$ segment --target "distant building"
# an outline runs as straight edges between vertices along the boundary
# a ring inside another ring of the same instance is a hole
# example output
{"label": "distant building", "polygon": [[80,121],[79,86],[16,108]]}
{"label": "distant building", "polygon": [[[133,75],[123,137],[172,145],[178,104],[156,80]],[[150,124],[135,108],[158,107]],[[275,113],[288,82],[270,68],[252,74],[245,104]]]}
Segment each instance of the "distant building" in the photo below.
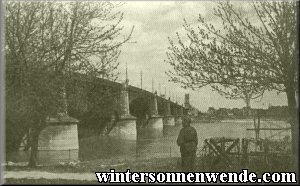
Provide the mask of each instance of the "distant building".
{"label": "distant building", "polygon": [[236,116],[243,116],[243,113],[242,109],[237,108],[233,108],[232,111],[233,115]]}
{"label": "distant building", "polygon": [[208,112],[209,115],[215,115],[216,113],[216,109],[213,107],[209,107]]}
{"label": "distant building", "polygon": [[227,108],[222,108],[216,109],[213,107],[209,107],[208,112],[207,110],[207,115],[227,118],[238,117],[250,117],[250,118],[255,116],[259,113],[261,117],[281,118],[286,118],[288,115],[288,106],[269,106],[269,108],[265,109],[267,108],[262,109],[245,107],[241,108],[235,108],[231,109]]}
{"label": "distant building", "polygon": [[197,108],[193,107],[190,103],[190,99],[189,94],[185,94],[185,99],[184,106],[188,113],[188,115],[195,117],[197,117],[201,114],[198,113],[201,113]]}
{"label": "distant building", "polygon": [[226,108],[219,108],[217,111],[217,115],[220,116],[225,117],[231,115],[233,115],[232,111],[230,110],[232,109]]}
{"label": "distant building", "polygon": [[253,109],[249,107],[243,107],[242,110],[242,115],[245,116],[253,116],[255,113],[255,109]]}
{"label": "distant building", "polygon": [[287,117],[288,115],[288,106],[269,106],[269,108],[265,111],[265,115],[271,117]]}
{"label": "distant building", "polygon": [[188,112],[190,116],[197,117],[202,113],[196,108],[191,106],[192,107],[190,107]]}

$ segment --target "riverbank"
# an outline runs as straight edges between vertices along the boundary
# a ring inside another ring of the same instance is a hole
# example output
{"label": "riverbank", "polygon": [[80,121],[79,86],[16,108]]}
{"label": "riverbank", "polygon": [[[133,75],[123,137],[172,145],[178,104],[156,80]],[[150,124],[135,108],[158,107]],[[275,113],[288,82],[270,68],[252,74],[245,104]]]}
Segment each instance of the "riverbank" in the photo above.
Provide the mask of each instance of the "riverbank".
{"label": "riverbank", "polygon": [[73,185],[77,184],[84,185],[99,184],[96,179],[96,177],[94,181],[81,180],[77,180],[59,179],[46,179],[43,178],[39,179],[7,179],[4,184],[9,185],[21,185],[26,184],[47,185],[57,185],[55,184],[61,185],[65,185],[69,184]]}
{"label": "riverbank", "polygon": [[42,166],[37,166],[33,168],[20,164],[11,165],[5,166],[5,171],[45,171],[59,173],[69,172],[74,173],[80,173],[89,172],[91,173],[103,171],[109,171],[110,169],[114,169],[117,171],[126,171],[128,168],[132,171],[146,172],[157,171],[174,171],[179,170],[180,164],[180,158],[175,157],[171,158],[162,158],[140,159],[129,158],[125,159],[100,159],[88,161],[78,162],[73,162],[56,165]]}
{"label": "riverbank", "polygon": [[[6,184],[96,184],[98,183],[94,172],[109,172],[111,168],[118,172],[126,172],[128,168],[132,172],[180,172],[180,158],[174,157],[168,158],[137,159],[117,159],[113,160],[111,159],[107,160],[103,159],[81,162],[49,166],[39,166],[32,168],[25,166],[21,166],[15,165],[5,166],[4,178]],[[267,164],[259,159],[254,161],[246,167],[241,167],[237,158],[232,160],[236,162],[230,166],[219,164],[212,167],[207,165],[208,160],[202,157],[196,158],[195,172],[240,172],[246,168],[252,172],[256,172],[258,175],[264,172],[295,172],[292,167],[293,163],[288,157],[282,158],[270,159],[272,162]]]}
{"label": "riverbank", "polygon": [[91,161],[79,162],[71,162],[67,164],[56,165],[50,166],[38,166],[33,168],[20,164],[5,166],[4,179],[5,177],[5,184],[96,184],[98,183],[94,172],[109,172],[111,168],[118,172],[125,172],[128,168],[132,172],[180,172],[180,158],[172,158],[163,158],[141,159],[100,159]]}

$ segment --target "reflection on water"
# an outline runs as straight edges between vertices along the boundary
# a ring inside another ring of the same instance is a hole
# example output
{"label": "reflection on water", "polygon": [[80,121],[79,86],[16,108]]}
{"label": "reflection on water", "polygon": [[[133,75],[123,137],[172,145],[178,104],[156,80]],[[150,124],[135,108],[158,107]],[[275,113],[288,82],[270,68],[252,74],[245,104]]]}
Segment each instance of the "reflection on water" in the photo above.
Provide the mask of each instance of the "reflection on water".
{"label": "reflection on water", "polygon": [[[179,157],[180,155],[179,148],[176,143],[177,136],[182,126],[165,126],[163,131],[157,131],[145,128],[138,131],[137,141],[121,141],[112,137],[106,136],[94,136],[87,138],[80,139],[79,155],[81,162],[85,160],[128,157],[148,158],[157,157]],[[233,120],[229,121],[224,121],[213,123],[192,123],[192,125],[197,130],[199,142],[198,149],[200,149],[203,144],[204,139],[214,137],[230,137],[235,138],[254,137],[254,131],[245,130],[248,128],[253,128],[253,120]],[[261,131],[261,138],[272,136],[277,139],[282,138],[287,135],[290,136],[290,131]],[[289,127],[289,125],[282,121],[261,121],[261,128],[268,127]],[[157,135],[161,132],[164,135]]]}

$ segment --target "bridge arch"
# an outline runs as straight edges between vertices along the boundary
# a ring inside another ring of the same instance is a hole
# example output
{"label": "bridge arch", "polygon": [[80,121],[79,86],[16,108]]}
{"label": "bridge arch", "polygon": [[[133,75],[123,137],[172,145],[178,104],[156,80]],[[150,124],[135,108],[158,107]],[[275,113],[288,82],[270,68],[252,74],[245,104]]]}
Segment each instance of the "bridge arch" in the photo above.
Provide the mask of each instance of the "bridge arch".
{"label": "bridge arch", "polygon": [[130,101],[129,108],[130,113],[131,115],[136,117],[137,121],[136,120],[137,126],[137,127],[141,127],[146,125],[151,115],[151,109],[150,100],[148,97],[142,96],[143,97],[138,97]]}

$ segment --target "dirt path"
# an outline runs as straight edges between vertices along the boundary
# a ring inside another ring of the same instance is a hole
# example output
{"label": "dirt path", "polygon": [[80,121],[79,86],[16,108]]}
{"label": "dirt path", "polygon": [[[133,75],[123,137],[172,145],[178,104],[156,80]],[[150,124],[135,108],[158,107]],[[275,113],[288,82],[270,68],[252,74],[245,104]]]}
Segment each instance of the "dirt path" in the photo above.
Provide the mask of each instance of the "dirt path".
{"label": "dirt path", "polygon": [[43,171],[5,171],[4,174],[4,179],[14,178],[15,179],[25,179],[23,178],[32,179],[42,179],[40,178],[49,179],[57,179],[76,180],[81,180],[96,181],[97,179],[95,174],[93,173],[54,173]]}

